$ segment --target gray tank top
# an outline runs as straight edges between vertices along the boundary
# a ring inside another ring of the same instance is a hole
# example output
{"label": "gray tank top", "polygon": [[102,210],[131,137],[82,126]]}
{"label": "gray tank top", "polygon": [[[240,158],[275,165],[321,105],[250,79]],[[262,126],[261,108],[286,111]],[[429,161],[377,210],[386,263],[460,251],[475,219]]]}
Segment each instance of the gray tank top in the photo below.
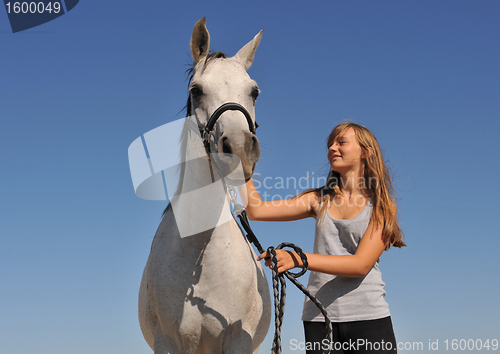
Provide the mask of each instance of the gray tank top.
{"label": "gray tank top", "polygon": [[[344,322],[377,319],[390,316],[389,306],[384,298],[386,294],[378,260],[365,277],[351,278],[320,273],[311,271],[308,284],[308,288],[318,299],[326,309],[330,320],[334,322]],[[348,220],[342,220],[334,219],[327,210],[322,228],[319,227],[319,222],[316,223],[314,253],[332,255],[351,255],[355,253],[360,241],[364,234],[370,221],[372,210],[371,200],[355,218]],[[324,321],[324,317],[314,303],[306,297],[302,317],[302,321]]]}

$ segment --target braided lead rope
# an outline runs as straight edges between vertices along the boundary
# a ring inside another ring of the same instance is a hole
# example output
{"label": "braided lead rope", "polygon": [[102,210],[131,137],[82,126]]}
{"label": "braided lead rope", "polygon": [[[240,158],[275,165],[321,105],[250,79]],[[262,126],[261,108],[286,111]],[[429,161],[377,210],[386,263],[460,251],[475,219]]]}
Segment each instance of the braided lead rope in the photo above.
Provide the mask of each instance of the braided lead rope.
{"label": "braided lead rope", "polygon": [[[272,275],[274,295],[275,315],[275,332],[271,352],[277,354],[281,354],[281,330],[283,322],[286,298],[286,284],[283,274],[278,273],[277,259],[276,252],[274,247],[269,247],[268,250],[271,256],[272,268]],[[278,281],[281,285],[280,289]],[[281,290],[281,296],[279,295]]]}
{"label": "braided lead rope", "polygon": [[[329,320],[328,315],[322,304],[318,301],[316,297],[311,294],[308,289],[304,286],[292,276],[291,276],[285,272],[285,276],[300,290],[316,305],[324,317],[325,318],[326,332],[326,338],[330,344],[333,342],[333,338],[331,321]],[[329,349],[324,351],[325,354],[329,354],[331,351],[331,345],[328,346]]]}
{"label": "braided lead rope", "polygon": [[240,220],[242,226],[247,233],[247,235],[246,236],[249,242],[254,244],[260,254],[264,253],[265,251],[255,235],[252,230],[249,223],[247,216],[246,211],[243,206],[239,205],[240,204],[235,204],[234,207],[234,213]]}
{"label": "braided lead rope", "polygon": [[[315,296],[310,293],[308,289],[295,279],[299,277],[307,272],[308,263],[307,258],[301,248],[292,243],[285,243],[280,244],[276,249],[281,249],[285,247],[293,248],[301,258],[303,265],[303,269],[298,273],[294,273],[287,271],[282,273],[278,273],[276,254],[274,247],[269,247],[267,251],[271,254],[275,312],[275,332],[272,350],[272,354],[281,354],[281,329],[283,321],[286,296],[286,283],[283,276],[285,276],[314,303],[318,308],[324,317],[326,326],[326,338],[331,344],[333,340],[331,322],[325,309]],[[234,213],[240,220],[242,226],[247,233],[246,237],[248,238],[249,242],[254,244],[260,254],[265,252],[262,246],[253,232],[250,226],[245,209],[242,205],[238,204],[233,201],[234,209]],[[330,344],[329,349],[324,351],[324,354],[330,354],[331,348]]]}
{"label": "braided lead rope", "polygon": [[[271,256],[273,282],[275,309],[275,333],[272,350],[272,354],[281,354],[281,328],[283,323],[286,295],[286,284],[284,279],[284,275],[300,290],[313,301],[325,318],[326,330],[326,338],[331,344],[333,340],[331,322],[326,311],[320,302],[296,279],[306,273],[308,266],[307,257],[301,248],[292,243],[284,242],[279,245],[276,249],[282,249],[285,247],[293,248],[302,260],[303,266],[301,271],[297,273],[286,271],[282,273],[278,273],[277,259],[275,250],[272,246],[267,249]],[[282,284],[280,297],[277,285],[278,278]],[[331,345],[328,345],[329,349],[324,351],[325,354],[329,354],[331,350]]]}

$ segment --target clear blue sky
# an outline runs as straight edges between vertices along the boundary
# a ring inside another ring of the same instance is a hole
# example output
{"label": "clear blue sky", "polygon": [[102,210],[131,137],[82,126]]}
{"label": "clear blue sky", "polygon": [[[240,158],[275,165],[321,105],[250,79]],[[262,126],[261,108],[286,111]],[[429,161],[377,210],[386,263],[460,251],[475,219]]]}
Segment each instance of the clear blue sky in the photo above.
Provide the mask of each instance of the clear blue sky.
{"label": "clear blue sky", "polygon": [[[134,195],[126,151],[130,143],[143,133],[183,116],[187,87],[185,71],[189,62],[189,40],[194,22],[206,15],[213,48],[233,55],[262,28],[265,33],[250,72],[262,91],[257,103],[258,135],[263,149],[256,179],[298,177],[327,172],[325,140],[332,126],[347,119],[366,125],[376,134],[391,167],[399,198],[400,216],[408,248],[390,250],[382,256],[381,267],[398,342],[427,342],[439,339],[440,352],[445,352],[445,339],[500,339],[498,202],[500,195],[497,179],[500,174],[497,137],[500,130],[500,3],[496,1],[427,0],[315,1],[190,2],[113,0],[80,2],[69,14],[35,28],[12,35],[5,10],[0,10],[0,354],[123,354],[152,353],[142,336],[137,319],[137,295],[142,272],[165,203],[141,200]],[[264,246],[292,241],[312,251],[313,220],[288,223],[252,223]],[[291,353],[288,343],[293,339],[302,340],[302,294],[289,286],[283,338],[285,354]],[[298,192],[292,185],[288,190],[273,188],[269,193],[284,196]],[[272,329],[260,352],[270,352]]]}

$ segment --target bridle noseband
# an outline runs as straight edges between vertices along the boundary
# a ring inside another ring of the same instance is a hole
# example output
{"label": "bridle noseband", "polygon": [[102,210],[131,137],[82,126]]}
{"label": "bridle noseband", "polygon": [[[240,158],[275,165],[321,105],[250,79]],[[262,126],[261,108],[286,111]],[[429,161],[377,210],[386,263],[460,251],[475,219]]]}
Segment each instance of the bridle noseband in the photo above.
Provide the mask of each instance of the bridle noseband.
{"label": "bridle noseband", "polygon": [[210,156],[210,141],[209,143],[210,136],[217,120],[223,113],[229,110],[236,110],[242,112],[247,120],[248,126],[251,133],[255,134],[258,124],[253,122],[249,113],[243,106],[237,103],[233,102],[228,102],[218,107],[210,117],[207,123],[204,128],[200,128],[200,133],[208,155]]}

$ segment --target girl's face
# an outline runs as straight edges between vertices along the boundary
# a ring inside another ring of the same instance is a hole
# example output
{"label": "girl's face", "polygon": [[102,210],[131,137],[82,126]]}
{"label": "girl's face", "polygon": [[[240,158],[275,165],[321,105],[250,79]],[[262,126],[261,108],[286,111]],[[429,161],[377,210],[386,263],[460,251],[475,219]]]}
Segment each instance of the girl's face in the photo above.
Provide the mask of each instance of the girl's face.
{"label": "girl's face", "polygon": [[349,128],[344,132],[336,136],[333,142],[328,149],[328,160],[331,166],[332,170],[341,174],[350,171],[358,169],[361,167],[361,160],[363,156],[363,151],[356,138],[354,128]]}

